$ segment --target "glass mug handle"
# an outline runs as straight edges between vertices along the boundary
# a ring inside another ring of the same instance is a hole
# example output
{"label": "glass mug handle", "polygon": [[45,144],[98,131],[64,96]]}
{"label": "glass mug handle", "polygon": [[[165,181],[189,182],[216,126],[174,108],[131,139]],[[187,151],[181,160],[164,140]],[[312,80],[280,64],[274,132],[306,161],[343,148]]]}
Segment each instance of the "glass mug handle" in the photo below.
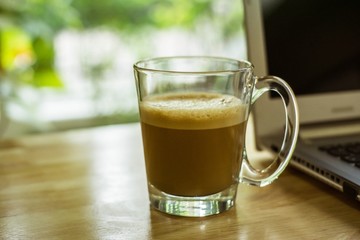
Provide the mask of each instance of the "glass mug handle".
{"label": "glass mug handle", "polygon": [[242,166],[240,176],[240,182],[252,185],[261,186],[265,186],[271,183],[278,178],[279,175],[284,171],[290,160],[296,144],[299,130],[299,125],[298,108],[293,91],[285,81],[280,78],[273,76],[266,76],[255,79],[257,80],[255,81],[264,85],[260,88],[254,88],[251,103],[252,106],[259,97],[266,92],[271,91],[277,92],[281,97],[285,110],[285,127],[284,138],[279,152],[277,156],[269,166],[263,169],[255,169],[251,164],[247,157],[246,148],[244,148]]}

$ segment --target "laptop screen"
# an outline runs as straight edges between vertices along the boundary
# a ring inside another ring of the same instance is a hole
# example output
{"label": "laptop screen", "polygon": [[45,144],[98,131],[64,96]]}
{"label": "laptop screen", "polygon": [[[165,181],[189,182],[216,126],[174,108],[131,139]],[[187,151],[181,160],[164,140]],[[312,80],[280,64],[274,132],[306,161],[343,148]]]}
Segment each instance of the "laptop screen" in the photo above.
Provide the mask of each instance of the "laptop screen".
{"label": "laptop screen", "polygon": [[267,53],[268,73],[282,77],[290,84],[297,95],[303,95],[319,93],[360,90],[360,0],[303,0],[299,1],[281,0],[263,0],[262,5],[264,30]]}

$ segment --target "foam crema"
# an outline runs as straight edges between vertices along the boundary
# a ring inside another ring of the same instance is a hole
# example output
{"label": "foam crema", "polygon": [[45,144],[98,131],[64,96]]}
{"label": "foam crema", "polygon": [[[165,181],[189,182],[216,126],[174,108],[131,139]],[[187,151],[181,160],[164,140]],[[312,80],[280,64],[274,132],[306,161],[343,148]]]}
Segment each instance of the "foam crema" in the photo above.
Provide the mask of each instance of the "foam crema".
{"label": "foam crema", "polygon": [[141,122],[159,127],[181,129],[206,129],[227,127],[242,123],[246,120],[246,105],[242,103],[239,99],[233,96],[214,93],[191,92],[193,93],[177,93],[149,96],[144,98],[140,105]]}

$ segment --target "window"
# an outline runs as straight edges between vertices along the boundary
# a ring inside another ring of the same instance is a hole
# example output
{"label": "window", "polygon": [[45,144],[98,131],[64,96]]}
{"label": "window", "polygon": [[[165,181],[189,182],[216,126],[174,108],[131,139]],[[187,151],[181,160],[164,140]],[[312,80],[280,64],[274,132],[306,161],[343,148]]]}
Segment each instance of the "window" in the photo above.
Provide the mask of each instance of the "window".
{"label": "window", "polygon": [[105,0],[101,1],[81,0],[68,1],[58,0],[49,1],[43,0],[5,0],[0,3],[0,85],[2,102],[7,116],[11,121],[7,131],[8,135],[24,132],[34,132],[138,121],[137,102],[132,65],[138,60],[151,57],[177,55],[212,55],[236,58],[245,58],[245,40],[243,26],[243,10],[241,1],[215,0],[136,0],[132,1],[122,0]]}

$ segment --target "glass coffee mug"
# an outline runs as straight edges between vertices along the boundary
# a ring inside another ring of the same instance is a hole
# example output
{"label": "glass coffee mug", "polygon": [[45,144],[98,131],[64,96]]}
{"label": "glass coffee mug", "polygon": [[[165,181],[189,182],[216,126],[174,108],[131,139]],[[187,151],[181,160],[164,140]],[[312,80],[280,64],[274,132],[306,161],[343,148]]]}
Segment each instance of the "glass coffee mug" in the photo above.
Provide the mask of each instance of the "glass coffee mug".
{"label": "glass coffee mug", "polygon": [[[166,57],[146,60],[137,62],[134,66],[140,116],[149,195],[151,207],[171,215],[198,217],[221,213],[231,208],[234,204],[237,193],[238,182],[259,186],[268,185],[278,177],[288,164],[295,146],[299,127],[297,105],[292,89],[279,77],[269,76],[259,78],[254,75],[251,62],[215,57]],[[283,144],[277,157],[266,169],[257,169],[253,167],[247,157],[245,145],[245,132],[250,110],[255,101],[264,93],[270,91],[275,91],[280,95],[284,103],[286,124]],[[256,83],[261,81],[263,87],[257,88]]]}

